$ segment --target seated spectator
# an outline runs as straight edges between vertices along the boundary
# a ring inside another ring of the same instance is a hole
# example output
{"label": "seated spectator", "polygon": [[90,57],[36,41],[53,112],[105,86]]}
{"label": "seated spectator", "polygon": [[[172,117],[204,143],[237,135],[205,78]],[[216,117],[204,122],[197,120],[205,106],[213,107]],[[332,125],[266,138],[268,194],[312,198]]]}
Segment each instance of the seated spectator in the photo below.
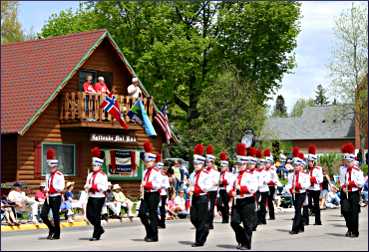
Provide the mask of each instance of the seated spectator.
{"label": "seated spectator", "polygon": [[42,182],[40,185],[39,189],[36,191],[35,196],[35,200],[40,203],[40,205],[44,203],[46,198],[45,187],[46,187],[45,182]]}
{"label": "seated spectator", "polygon": [[100,76],[99,78],[98,76],[98,81],[99,82],[95,83],[94,88],[98,94],[110,95],[109,94],[111,93],[108,88],[105,82],[104,77]]}
{"label": "seated spectator", "polygon": [[67,182],[66,187],[66,191],[63,196],[64,196],[63,201],[61,205],[60,210],[65,213],[65,216],[69,223],[72,223],[73,221],[72,217],[73,215],[72,206],[73,198],[73,194],[72,192],[74,188],[74,182]]}
{"label": "seated spectator", "polygon": [[176,213],[179,218],[187,218],[185,217],[189,214],[188,213],[186,210],[186,200],[184,196],[184,190],[180,188],[178,196],[175,197],[174,201],[174,205],[171,210],[172,212]]}
{"label": "seated spectator", "polygon": [[363,202],[363,206],[368,204],[368,176],[366,176],[366,180],[365,182],[361,193]]}
{"label": "seated spectator", "polygon": [[327,208],[336,208],[340,206],[340,199],[337,193],[337,188],[333,187],[331,187],[331,189],[327,194],[326,198],[325,205]]}
{"label": "seated spectator", "polygon": [[15,203],[15,207],[16,211],[23,212],[27,211],[28,207],[32,209],[32,221],[35,225],[39,223],[37,219],[38,211],[38,202],[31,198],[27,196],[26,196],[25,192],[22,192],[21,184],[17,182],[13,185],[14,188],[10,191],[7,199],[11,202]]}
{"label": "seated spectator", "polygon": [[175,201],[176,195],[175,191],[174,191],[171,187],[169,191],[168,189],[168,201],[166,207],[166,209],[168,213],[167,218],[168,220],[172,220],[176,218],[177,216],[176,212],[174,210],[176,207]]}
{"label": "seated spectator", "polygon": [[86,189],[81,191],[80,192],[79,199],[75,201],[72,202],[72,209],[81,209],[83,213],[84,219],[87,220],[86,214],[86,210],[88,198],[88,190]]}
{"label": "seated spectator", "polygon": [[6,220],[8,225],[11,226],[18,226],[20,225],[16,218],[14,214],[13,208],[15,207],[15,204],[7,200],[6,197],[2,197],[1,202],[1,213],[4,214]]}
{"label": "seated spectator", "polygon": [[117,216],[121,217],[121,208],[123,207],[127,208],[128,212],[128,217],[132,222],[133,217],[132,212],[133,202],[127,198],[121,190],[121,187],[118,185],[120,184],[114,184],[113,188],[114,204],[110,205],[112,206],[112,210],[115,214]]}
{"label": "seated spectator", "polygon": [[109,215],[108,210],[109,208],[111,210],[114,206],[114,197],[112,191],[112,185],[110,181],[108,183],[108,191],[107,189],[106,194],[105,203],[102,210],[102,215],[101,219],[107,221],[108,223]]}
{"label": "seated spectator", "polygon": [[136,99],[141,98],[142,98],[142,92],[139,86],[139,82],[137,77],[133,77],[135,78],[132,78],[132,84],[128,86],[127,91],[129,96]]}

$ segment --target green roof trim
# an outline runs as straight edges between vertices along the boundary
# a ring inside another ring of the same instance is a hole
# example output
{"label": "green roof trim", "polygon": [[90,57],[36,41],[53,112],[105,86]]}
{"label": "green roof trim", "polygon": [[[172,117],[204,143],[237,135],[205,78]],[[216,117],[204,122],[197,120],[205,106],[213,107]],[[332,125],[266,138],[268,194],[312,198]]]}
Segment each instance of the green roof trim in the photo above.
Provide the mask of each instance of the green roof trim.
{"label": "green roof trim", "polygon": [[61,82],[40,108],[39,108],[25,125],[18,133],[20,135],[24,135],[26,132],[38,118],[41,114],[54,99],[62,89],[65,85],[73,76],[78,70],[87,60],[90,56],[100,44],[106,36],[107,31],[105,32],[104,32],[92,46],[83,56],[79,62],[72,70]]}

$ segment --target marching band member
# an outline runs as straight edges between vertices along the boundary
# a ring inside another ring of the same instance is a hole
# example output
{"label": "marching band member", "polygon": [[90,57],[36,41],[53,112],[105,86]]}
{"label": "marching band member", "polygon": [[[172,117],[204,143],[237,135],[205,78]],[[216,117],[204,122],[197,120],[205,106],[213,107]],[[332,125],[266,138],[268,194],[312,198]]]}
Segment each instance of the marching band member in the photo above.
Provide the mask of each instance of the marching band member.
{"label": "marching band member", "polygon": [[299,152],[299,147],[293,147],[293,156],[294,172],[288,175],[288,183],[287,187],[291,193],[294,199],[293,201],[294,203],[295,213],[293,221],[292,229],[289,234],[296,234],[300,232],[304,232],[304,224],[301,213],[301,209],[305,200],[306,196],[306,190],[310,185],[310,180],[308,174],[303,173],[304,165],[305,167],[304,154]]}
{"label": "marching band member", "polygon": [[265,168],[267,179],[268,188],[269,188],[268,200],[269,220],[274,220],[275,218],[274,207],[274,203],[273,203],[276,186],[279,182],[278,176],[276,172],[276,170],[274,166],[274,160],[272,155],[271,154],[270,149],[265,149],[264,152],[265,159],[266,161]]}
{"label": "marching band member", "polygon": [[[246,172],[248,173],[248,176],[254,176],[257,182],[258,181],[259,182],[258,174],[256,171],[256,165],[257,161],[256,154],[256,148],[252,147],[250,147],[247,152],[247,156],[246,160],[247,166]],[[255,218],[253,218],[254,222],[253,232],[254,230],[255,232],[258,224],[258,220],[257,215],[256,213],[259,206],[258,201],[259,203],[259,197],[260,195],[258,189],[259,191],[259,184],[255,192],[254,193],[254,197],[256,205],[255,212]]]}
{"label": "marching band member", "polygon": [[[320,207],[319,205],[320,189],[320,185],[323,181],[323,174],[321,166],[317,166],[317,156],[316,151],[317,149],[315,145],[310,145],[308,149],[309,154],[308,155],[308,164],[310,179],[310,186],[308,192],[309,201],[309,205],[310,207],[313,200],[314,204],[313,210],[315,217],[315,225],[321,225]],[[307,223],[304,224],[308,225],[309,223],[309,215],[307,215]]]}
{"label": "marching band member", "polygon": [[101,214],[103,206],[105,202],[105,193],[108,189],[108,179],[106,174],[102,170],[102,166],[104,162],[103,158],[103,154],[99,148],[95,147],[96,148],[91,149],[92,159],[92,172],[89,173],[87,177],[86,183],[84,187],[88,192],[88,198],[86,210],[86,215],[88,220],[94,227],[92,238],[90,238],[90,241],[95,241],[100,239],[101,235],[105,232],[101,225]]}
{"label": "marching band member", "polygon": [[196,230],[195,238],[195,242],[191,247],[196,247],[203,246],[206,241],[207,237],[209,233],[208,212],[208,207],[209,201],[207,193],[209,189],[213,186],[211,178],[203,167],[204,167],[205,159],[203,155],[204,149],[202,144],[197,144],[194,149],[193,163],[195,168],[194,172],[190,176],[190,195],[192,195],[192,202],[190,210],[190,214],[191,222],[194,226]]}
{"label": "marching band member", "polygon": [[162,176],[161,180],[160,197],[160,219],[158,223],[158,227],[164,228],[166,227],[165,223],[166,217],[166,204],[168,195],[167,191],[170,186],[169,182],[169,178],[167,174],[167,167],[164,167],[164,164],[161,159],[161,154],[157,152],[156,159],[156,168],[160,170]]}
{"label": "marching band member", "polygon": [[[243,144],[238,144],[236,147],[238,168],[239,166],[240,169],[233,188],[232,193],[235,200],[234,204],[232,208],[231,226],[235,233],[236,239],[238,244],[237,248],[241,250],[246,250],[251,249],[251,239],[256,217],[255,212],[255,201],[254,194],[256,191],[258,186],[258,182],[255,177],[251,175],[246,172],[246,163],[248,159],[246,156],[246,146]],[[243,226],[240,226],[242,222]]]}
{"label": "marching band member", "polygon": [[[43,205],[40,216],[43,221],[47,226],[49,230],[49,234],[46,238],[52,240],[60,239],[60,221],[59,212],[62,199],[61,195],[63,190],[65,186],[65,182],[63,173],[58,170],[58,161],[56,158],[56,150],[51,148],[47,150],[47,162],[49,169],[49,174],[46,175],[46,186],[45,190],[46,194],[46,199]],[[52,210],[53,218],[53,226],[48,217],[50,209]]]}
{"label": "marching band member", "polygon": [[219,187],[219,193],[218,208],[221,213],[222,217],[222,223],[229,223],[229,199],[230,199],[229,195],[233,187],[234,180],[234,176],[229,170],[229,166],[228,157],[227,153],[223,152],[221,152],[220,157],[220,163],[221,169]]}
{"label": "marching band member", "polygon": [[266,224],[266,209],[267,199],[269,194],[268,179],[268,175],[266,171],[265,170],[265,162],[266,162],[262,155],[262,153],[260,149],[258,149],[256,153],[256,157],[258,158],[257,165],[258,182],[259,184],[258,189],[260,194],[259,203],[259,208],[257,212],[258,220],[258,224]]}
{"label": "marching band member", "polygon": [[365,182],[364,178],[363,173],[360,169],[355,160],[355,149],[352,143],[348,143],[342,148],[345,162],[347,169],[344,182],[342,189],[346,196],[345,202],[341,202],[345,205],[343,211],[343,213],[348,230],[345,236],[348,237],[359,237],[359,217],[360,207],[359,203],[360,199],[360,190],[363,186]]}
{"label": "marching band member", "polygon": [[215,204],[216,199],[218,191],[219,178],[220,174],[216,169],[214,165],[215,161],[214,151],[213,146],[209,144],[207,147],[206,152],[206,163],[207,165],[206,170],[210,178],[211,184],[211,186],[208,191],[209,201],[210,205],[209,210],[209,219],[208,217],[209,225],[209,229],[213,229],[214,210]]}
{"label": "marching band member", "polygon": [[[342,155],[341,165],[339,171],[339,175],[338,182],[340,189],[340,199],[341,205],[340,203],[341,209],[341,216],[345,216],[343,214],[343,206],[342,201],[343,203],[346,199],[347,201],[347,196],[345,192],[343,190],[343,188],[342,188],[345,183],[345,177],[347,169],[347,163],[345,160],[345,155]],[[345,144],[341,146],[341,152],[344,153],[345,153],[346,144]]]}
{"label": "marching band member", "polygon": [[145,152],[144,157],[145,169],[143,175],[143,179],[141,185],[144,191],[143,200],[141,204],[143,204],[142,209],[143,213],[140,213],[140,218],[142,223],[145,227],[146,233],[144,240],[147,242],[158,242],[158,227],[157,229],[158,222],[157,213],[158,205],[160,201],[160,196],[159,191],[162,186],[161,184],[162,176],[159,170],[154,166],[156,158],[156,155],[152,153],[152,145],[150,141],[146,141],[144,144],[144,148]]}

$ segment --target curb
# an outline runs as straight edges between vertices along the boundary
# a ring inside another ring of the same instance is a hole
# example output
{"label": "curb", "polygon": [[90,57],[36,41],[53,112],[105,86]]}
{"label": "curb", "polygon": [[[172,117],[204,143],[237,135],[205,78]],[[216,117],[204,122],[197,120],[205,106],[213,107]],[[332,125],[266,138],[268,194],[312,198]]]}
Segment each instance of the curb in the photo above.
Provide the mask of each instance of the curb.
{"label": "curb", "polygon": [[[22,224],[19,226],[1,226],[1,232],[10,232],[14,231],[31,230],[47,229],[47,226],[44,224]],[[63,222],[60,224],[61,228],[74,227],[86,226],[89,224],[85,221],[76,221],[72,223],[64,222]]]}

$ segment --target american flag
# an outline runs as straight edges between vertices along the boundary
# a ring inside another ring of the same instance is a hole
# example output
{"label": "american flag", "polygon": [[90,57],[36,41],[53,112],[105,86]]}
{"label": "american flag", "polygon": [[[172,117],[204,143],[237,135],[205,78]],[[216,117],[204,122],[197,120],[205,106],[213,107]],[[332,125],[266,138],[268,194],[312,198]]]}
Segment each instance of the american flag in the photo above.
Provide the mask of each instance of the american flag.
{"label": "american flag", "polygon": [[168,108],[167,104],[165,104],[160,111],[157,111],[154,119],[156,120],[156,121],[161,127],[164,132],[168,143],[172,137],[171,128],[170,130],[169,122],[167,114],[167,110]]}

